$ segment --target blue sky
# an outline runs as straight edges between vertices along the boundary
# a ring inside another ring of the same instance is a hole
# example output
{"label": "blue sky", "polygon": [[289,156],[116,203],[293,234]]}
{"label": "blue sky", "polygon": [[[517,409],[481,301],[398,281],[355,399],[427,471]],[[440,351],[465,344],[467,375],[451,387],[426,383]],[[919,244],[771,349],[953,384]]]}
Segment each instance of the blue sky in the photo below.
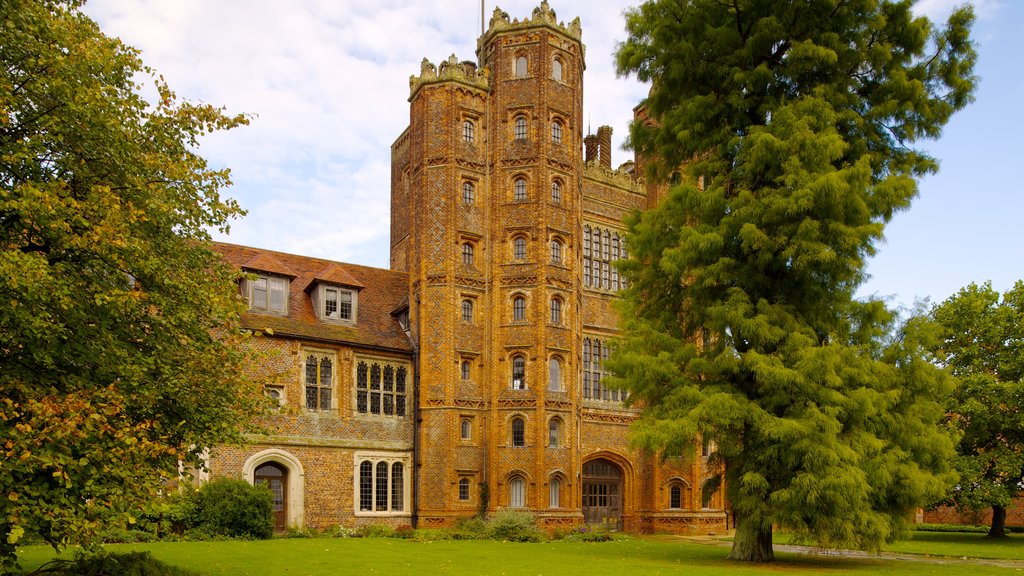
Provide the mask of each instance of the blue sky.
{"label": "blue sky", "polygon": [[[141,50],[144,62],[158,71],[181,97],[225,106],[229,112],[251,113],[252,125],[206,138],[200,151],[214,165],[231,167],[235,185],[226,192],[250,212],[221,240],[386,268],[389,235],[390,145],[408,124],[408,80],[424,57],[436,63],[454,53],[461,60],[475,60],[475,42],[480,30],[479,0],[372,0],[217,0],[90,0],[84,9],[104,31]],[[921,182],[920,196],[908,211],[897,215],[886,230],[887,239],[867,268],[872,277],[859,293],[886,297],[894,304],[909,305],[921,297],[941,301],[966,284],[989,280],[1002,291],[1024,276],[1024,227],[1016,225],[1024,205],[1017,169],[1023,162],[1016,141],[1024,125],[1017,103],[1024,99],[1024,3],[1017,0],[976,0],[979,87],[976,102],[953,118],[940,140],[923,145],[942,161],[940,173]],[[615,43],[624,37],[622,11],[636,3],[618,0],[549,0],[561,21],[581,17],[587,62],[584,110],[587,125],[612,125],[616,146],[624,139],[633,106],[644,96],[647,87],[615,76],[612,59]],[[944,18],[955,0],[922,0],[915,9],[933,18]],[[511,0],[498,5],[514,18],[528,17],[540,0]],[[616,166],[632,155],[618,149],[612,161]],[[496,4],[486,1],[487,19]]]}

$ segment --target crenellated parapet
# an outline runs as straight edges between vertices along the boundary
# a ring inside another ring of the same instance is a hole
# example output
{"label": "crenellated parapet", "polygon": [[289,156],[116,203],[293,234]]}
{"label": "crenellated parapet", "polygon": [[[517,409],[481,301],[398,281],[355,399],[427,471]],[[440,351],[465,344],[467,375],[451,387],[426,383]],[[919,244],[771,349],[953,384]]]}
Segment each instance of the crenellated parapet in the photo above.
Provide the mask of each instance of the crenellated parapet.
{"label": "crenellated parapet", "polygon": [[418,90],[426,85],[443,82],[453,81],[484,90],[488,89],[489,79],[486,69],[479,69],[475,63],[468,61],[459,61],[453,53],[447,60],[443,60],[439,65],[435,65],[426,58],[422,59],[420,75],[410,75],[410,100],[414,97]]}
{"label": "crenellated parapet", "polygon": [[507,30],[543,26],[551,28],[580,42],[582,35],[582,29],[579,17],[574,18],[569,24],[559,22],[554,10],[550,8],[547,0],[542,0],[541,4],[534,9],[530,18],[516,19],[511,19],[508,13],[496,7],[490,20],[488,30],[480,40],[481,45],[485,45],[493,35]]}
{"label": "crenellated parapet", "polygon": [[644,183],[642,179],[637,177],[632,170],[626,167],[632,168],[632,164],[628,163],[617,169],[608,168],[598,161],[595,160],[583,163],[583,174],[586,179],[593,180],[623,190],[642,195],[646,194]]}

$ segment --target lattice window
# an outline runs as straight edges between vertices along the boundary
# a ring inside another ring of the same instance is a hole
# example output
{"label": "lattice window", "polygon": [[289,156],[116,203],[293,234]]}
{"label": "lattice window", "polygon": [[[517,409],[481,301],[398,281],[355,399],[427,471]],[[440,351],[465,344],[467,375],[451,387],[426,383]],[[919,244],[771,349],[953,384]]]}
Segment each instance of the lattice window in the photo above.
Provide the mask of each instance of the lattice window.
{"label": "lattice window", "polygon": [[525,436],[525,421],[521,418],[517,417],[512,419],[511,424],[511,438],[513,447],[526,447]]}
{"label": "lattice window", "polygon": [[618,231],[585,225],[583,231],[583,280],[585,286],[603,290],[616,291],[627,287],[627,282],[614,267],[613,262],[617,260],[628,258],[625,243],[625,238]]}
{"label": "lattice window", "polygon": [[608,343],[596,338],[587,337],[583,342],[583,359],[582,363],[583,377],[583,398],[587,399],[617,402],[626,400],[629,392],[602,387],[602,381],[608,374],[604,368],[604,363],[610,355],[611,349]]}
{"label": "lattice window", "polygon": [[514,138],[517,140],[527,140],[528,127],[526,118],[523,116],[517,116],[514,121]]}
{"label": "lattice window", "polygon": [[394,417],[402,417],[406,416],[407,396],[407,369],[403,366],[377,361],[360,360],[356,366],[356,409],[357,413]]}
{"label": "lattice window", "polygon": [[357,456],[359,459],[357,484],[358,488],[358,511],[366,513],[391,513],[404,511],[407,476],[405,472],[405,463],[392,458],[382,458],[378,456]]}
{"label": "lattice window", "polygon": [[333,375],[333,355],[321,353],[307,353],[304,365],[304,376],[306,408],[313,411],[326,411],[331,409],[332,405]]}
{"label": "lattice window", "polygon": [[512,378],[511,387],[515,390],[523,390],[527,388],[526,377],[526,361],[524,357],[520,356],[515,356],[512,361]]}
{"label": "lattice window", "polygon": [[462,191],[463,195],[463,200],[464,204],[469,205],[474,204],[475,200],[475,188],[472,182],[464,182]]}
{"label": "lattice window", "polygon": [[458,486],[458,497],[460,501],[470,501],[470,482],[468,478],[460,478]]}
{"label": "lattice window", "polygon": [[527,201],[527,191],[526,180],[523,178],[517,178],[514,182],[514,191],[513,200],[517,202]]}

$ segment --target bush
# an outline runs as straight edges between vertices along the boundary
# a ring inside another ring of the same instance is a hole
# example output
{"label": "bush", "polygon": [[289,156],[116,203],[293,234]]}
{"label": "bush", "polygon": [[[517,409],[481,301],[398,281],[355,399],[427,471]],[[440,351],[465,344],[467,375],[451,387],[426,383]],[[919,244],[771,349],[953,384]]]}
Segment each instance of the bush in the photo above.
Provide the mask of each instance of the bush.
{"label": "bush", "polygon": [[220,478],[208,482],[192,495],[190,517],[188,523],[189,535],[222,536],[237,538],[266,539],[273,536],[272,494],[265,485],[254,486],[241,479]]}
{"label": "bush", "polygon": [[194,572],[168,565],[151,557],[150,552],[132,552],[121,554],[104,553],[93,555],[78,555],[74,560],[55,560],[48,563],[38,569],[33,573],[57,576],[197,576]]}
{"label": "bush", "polygon": [[928,532],[950,532],[973,533],[987,533],[989,529],[987,526],[971,525],[945,524],[918,524],[913,527],[913,531]]}
{"label": "bush", "polygon": [[606,530],[599,529],[595,529],[589,525],[585,524],[575,528],[563,537],[565,540],[581,542],[607,542],[615,539],[614,535]]}
{"label": "bush", "polygon": [[457,540],[472,540],[485,539],[490,537],[490,528],[487,522],[477,516],[472,518],[461,519],[456,522],[454,527],[449,533],[450,538]]}
{"label": "bush", "polygon": [[534,516],[527,512],[509,510],[499,510],[492,516],[488,523],[489,527],[489,534],[492,539],[516,542],[541,542],[547,539],[537,526]]}

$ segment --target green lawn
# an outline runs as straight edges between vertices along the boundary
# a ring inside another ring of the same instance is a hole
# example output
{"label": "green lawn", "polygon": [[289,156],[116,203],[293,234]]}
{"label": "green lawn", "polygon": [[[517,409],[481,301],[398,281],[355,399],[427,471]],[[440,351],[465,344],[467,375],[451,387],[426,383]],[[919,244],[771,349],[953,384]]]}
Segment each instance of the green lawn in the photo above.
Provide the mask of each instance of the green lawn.
{"label": "green lawn", "polygon": [[951,533],[918,531],[913,533],[912,539],[887,545],[884,550],[891,552],[938,556],[1020,560],[1024,560],[1024,534],[1012,534],[1006,539],[987,539],[983,533]]}
{"label": "green lawn", "polygon": [[[782,553],[777,554],[779,561],[770,565],[748,565],[726,561],[727,547],[657,538],[632,538],[606,543],[555,542],[536,544],[521,544],[486,541],[445,541],[423,542],[381,538],[360,539],[285,539],[251,542],[244,541],[163,543],[109,546],[110,551],[147,550],[161,560],[193,570],[205,576],[231,576],[281,574],[292,576],[319,575],[463,575],[551,575],[624,576],[636,574],[655,575],[715,576],[776,573],[793,574],[940,574],[944,576],[1022,573],[1022,569],[950,561],[928,562],[827,557],[806,557]],[[48,548],[35,546],[23,548],[21,556],[24,569],[31,569],[53,557]]]}

